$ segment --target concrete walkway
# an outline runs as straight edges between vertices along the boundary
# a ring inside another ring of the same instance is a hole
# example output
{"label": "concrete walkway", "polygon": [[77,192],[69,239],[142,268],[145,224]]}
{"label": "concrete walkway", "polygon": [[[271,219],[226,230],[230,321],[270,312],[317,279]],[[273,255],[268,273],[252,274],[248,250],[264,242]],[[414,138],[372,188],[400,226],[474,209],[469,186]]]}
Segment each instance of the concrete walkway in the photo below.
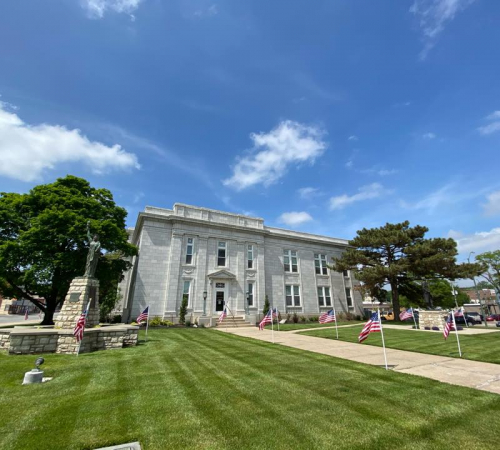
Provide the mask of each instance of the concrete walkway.
{"label": "concrete walkway", "polygon": [[[413,374],[456,385],[468,387],[500,394],[500,364],[494,364],[447,357],[424,354],[393,349],[387,349],[387,358],[390,369],[399,372]],[[352,343],[308,336],[290,332],[280,332],[274,331],[275,344],[314,352],[362,363],[384,367],[384,360],[382,348],[374,346]],[[260,331],[256,328],[247,328],[219,329],[219,331],[264,341],[272,342],[272,334],[270,330]]]}

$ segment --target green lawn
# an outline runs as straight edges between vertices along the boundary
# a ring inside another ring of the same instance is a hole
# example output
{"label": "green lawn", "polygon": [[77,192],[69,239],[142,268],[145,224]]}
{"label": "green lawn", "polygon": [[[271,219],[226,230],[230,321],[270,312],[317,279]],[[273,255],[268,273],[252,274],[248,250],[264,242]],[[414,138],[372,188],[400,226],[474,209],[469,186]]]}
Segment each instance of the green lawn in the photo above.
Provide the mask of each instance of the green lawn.
{"label": "green lawn", "polygon": [[[455,335],[453,331],[445,342],[442,333],[423,331],[410,331],[384,328],[385,343],[388,348],[392,348],[444,356],[459,357]],[[500,364],[500,332],[465,336],[458,331],[463,358],[467,359]],[[339,328],[339,340],[357,343],[362,326],[350,328]],[[329,330],[315,330],[302,332],[307,335],[331,339],[335,339],[335,335]],[[369,345],[382,346],[381,333],[372,333],[361,345]]]}
{"label": "green lawn", "polygon": [[20,386],[24,371],[32,367],[35,357],[0,355],[0,449],[27,450],[88,449],[139,440],[145,449],[333,449],[498,449],[500,399],[498,395],[445,384],[419,377],[387,371],[380,368],[230,335],[208,329],[164,329],[149,331],[150,341],[138,347],[76,356],[46,355],[45,375],[55,378],[47,384]]}
{"label": "green lawn", "polygon": [[[307,322],[303,323],[302,322],[298,323],[292,323],[280,324],[280,331],[289,331],[310,328],[316,328],[336,326],[334,323],[320,324],[317,322]],[[362,321],[356,321],[339,321],[337,325],[353,325],[363,323]],[[267,325],[266,328],[270,330],[270,325]],[[277,325],[275,325],[275,330],[278,330]]]}

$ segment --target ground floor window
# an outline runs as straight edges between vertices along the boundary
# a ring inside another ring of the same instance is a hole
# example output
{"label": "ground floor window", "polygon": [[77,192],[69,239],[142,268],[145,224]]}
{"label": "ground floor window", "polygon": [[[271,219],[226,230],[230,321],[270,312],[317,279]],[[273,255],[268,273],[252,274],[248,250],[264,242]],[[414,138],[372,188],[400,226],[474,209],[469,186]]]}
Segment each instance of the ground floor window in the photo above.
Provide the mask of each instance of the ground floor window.
{"label": "ground floor window", "polygon": [[188,307],[191,307],[190,300],[190,289],[191,281],[187,280],[185,281],[184,282],[183,289],[182,300],[186,299],[187,301]]}
{"label": "ground floor window", "polygon": [[299,285],[287,285],[285,286],[286,296],[286,306],[293,307],[299,307],[301,306]]}
{"label": "ground floor window", "polygon": [[320,307],[327,306],[332,306],[330,292],[330,288],[328,287],[317,287],[319,305]]}
{"label": "ground floor window", "polygon": [[250,282],[249,282],[247,286],[247,298],[249,308],[254,306],[254,283]]}

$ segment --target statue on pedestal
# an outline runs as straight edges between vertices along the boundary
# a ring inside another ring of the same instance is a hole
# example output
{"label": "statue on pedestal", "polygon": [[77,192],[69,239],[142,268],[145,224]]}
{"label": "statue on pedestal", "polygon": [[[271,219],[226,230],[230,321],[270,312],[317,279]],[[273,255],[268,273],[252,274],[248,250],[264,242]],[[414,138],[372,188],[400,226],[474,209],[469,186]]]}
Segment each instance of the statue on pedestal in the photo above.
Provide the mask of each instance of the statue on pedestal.
{"label": "statue on pedestal", "polygon": [[100,255],[100,251],[101,245],[99,241],[99,236],[96,234],[92,237],[90,233],[90,222],[87,222],[87,234],[89,241],[89,247],[86,264],[84,277],[94,277],[98,261]]}

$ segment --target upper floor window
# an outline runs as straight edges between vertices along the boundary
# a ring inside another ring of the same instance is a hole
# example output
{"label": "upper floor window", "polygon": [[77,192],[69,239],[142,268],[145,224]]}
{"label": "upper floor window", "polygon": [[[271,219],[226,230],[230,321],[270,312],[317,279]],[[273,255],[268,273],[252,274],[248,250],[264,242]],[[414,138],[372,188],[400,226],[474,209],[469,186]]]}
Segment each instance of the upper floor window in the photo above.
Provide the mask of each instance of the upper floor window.
{"label": "upper floor window", "polygon": [[217,261],[217,265],[220,266],[226,266],[226,242],[218,242],[218,252],[217,257],[218,257]]}
{"label": "upper floor window", "polygon": [[297,253],[296,251],[288,250],[284,250],[284,268],[285,272],[289,272],[296,273],[298,272],[298,266]]}
{"label": "upper floor window", "polygon": [[247,286],[247,298],[249,308],[254,306],[254,283],[250,282],[249,282]]}
{"label": "upper floor window", "polygon": [[353,302],[351,294],[351,288],[345,288],[346,298],[347,303],[348,307],[353,307]]}
{"label": "upper floor window", "polygon": [[316,274],[327,275],[327,270],[326,255],[318,254],[314,254],[315,260],[315,270]]}
{"label": "upper floor window", "polygon": [[349,277],[349,272],[348,270],[344,270],[343,272],[343,276],[345,277]]}
{"label": "upper floor window", "polygon": [[183,289],[182,300],[186,299],[187,300],[188,308],[190,305],[190,288],[191,282],[189,281],[184,281]]}
{"label": "upper floor window", "polygon": [[330,288],[328,287],[319,287],[317,288],[319,304],[320,307],[325,306],[332,306],[330,292]]}
{"label": "upper floor window", "polygon": [[188,264],[192,264],[193,258],[193,254],[194,242],[193,238],[188,238],[187,241],[186,250],[186,254],[185,263]]}
{"label": "upper floor window", "polygon": [[299,286],[297,285],[287,285],[285,286],[286,300],[286,306],[291,307],[301,307]]}
{"label": "upper floor window", "polygon": [[254,266],[254,249],[253,245],[249,244],[247,247],[247,267],[248,269],[252,269]]}

